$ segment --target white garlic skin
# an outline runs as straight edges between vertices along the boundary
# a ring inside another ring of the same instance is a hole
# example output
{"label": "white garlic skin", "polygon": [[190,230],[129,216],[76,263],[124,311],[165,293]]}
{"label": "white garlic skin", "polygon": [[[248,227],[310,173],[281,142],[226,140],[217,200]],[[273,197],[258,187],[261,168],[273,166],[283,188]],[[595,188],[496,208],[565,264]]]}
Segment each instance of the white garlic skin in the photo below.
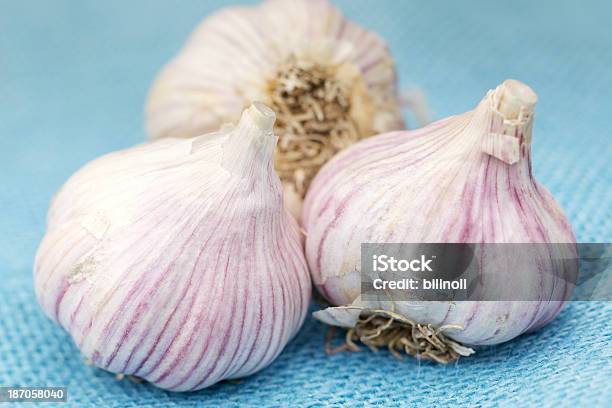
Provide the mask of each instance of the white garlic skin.
{"label": "white garlic skin", "polygon": [[[306,253],[314,283],[322,294],[334,305],[353,305],[357,309],[329,308],[314,314],[327,323],[350,327],[354,325],[361,309],[381,309],[392,310],[414,321],[439,327],[450,324],[462,326],[464,330],[450,330],[444,333],[454,339],[471,345],[496,344],[545,325],[559,313],[564,301],[546,301],[546,291],[556,295],[555,299],[566,299],[571,293],[571,276],[563,287],[546,286],[541,301],[450,302],[368,302],[360,300],[360,244],[368,242],[445,243],[570,243],[567,258],[575,260],[575,237],[565,216],[548,191],[536,181],[532,175],[530,149],[534,106],[538,96],[526,85],[509,79],[487,95],[473,111],[447,118],[415,131],[393,132],[364,140],[342,152],[323,167],[313,182],[304,202],[302,221],[307,234]],[[526,288],[537,288],[541,281],[551,285],[546,276],[556,265],[547,258],[541,260],[540,273],[521,275],[522,282],[532,282]]]}
{"label": "white garlic skin", "polygon": [[[146,130],[152,138],[169,137],[191,137],[215,130],[223,123],[236,121],[242,110],[254,100],[262,101],[271,106],[270,83],[277,69],[291,57],[325,66],[337,67],[337,80],[350,88],[351,116],[361,138],[384,132],[405,128],[398,96],[395,66],[385,42],[377,35],[348,20],[327,0],[267,0],[255,6],[232,7],[226,8],[208,17],[197,27],[181,50],[160,73],[151,88],[146,107]],[[279,173],[284,184],[286,205],[295,217],[299,218],[303,197],[289,178],[299,179],[300,175],[288,176]],[[276,131],[281,138],[279,145],[284,145],[283,132]]]}
{"label": "white garlic skin", "polygon": [[138,376],[164,389],[182,391],[202,389],[224,379],[240,378],[259,371],[274,360],[303,323],[312,290],[297,224],[283,207],[281,183],[273,169],[272,156],[276,140],[271,130],[275,114],[261,104],[247,109],[237,127],[226,127],[216,134],[190,139],[165,139],[109,154],[90,162],[71,177],[55,197],[49,210],[47,231],[37,253],[34,272],[37,297],[46,314],[70,333],[81,352],[97,366],[112,372]]}

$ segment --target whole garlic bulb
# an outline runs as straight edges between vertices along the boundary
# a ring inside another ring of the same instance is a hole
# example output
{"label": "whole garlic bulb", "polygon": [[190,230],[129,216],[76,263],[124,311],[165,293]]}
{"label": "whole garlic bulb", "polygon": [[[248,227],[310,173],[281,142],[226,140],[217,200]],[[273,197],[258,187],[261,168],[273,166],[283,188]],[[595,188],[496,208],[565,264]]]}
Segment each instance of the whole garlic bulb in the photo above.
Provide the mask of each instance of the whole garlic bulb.
{"label": "whole garlic bulb", "polygon": [[256,103],[244,112],[237,126],[226,126],[220,132],[191,139],[164,139],[106,155],[89,163],[70,178],[55,197],[49,210],[47,231],[37,253],[35,265],[35,286],[38,299],[46,314],[70,333],[81,352],[97,366],[109,371],[141,377],[161,388],[177,391],[198,390],[222,380],[243,377],[262,369],[272,362],[302,325],[309,302],[311,287],[297,223],[283,206],[281,184],[273,169],[272,158],[277,138],[271,133],[275,114],[264,105]]}
{"label": "whole garlic bulb", "polygon": [[222,123],[236,121],[242,110],[254,100],[263,101],[277,113],[275,132],[279,137],[274,164],[284,185],[286,204],[294,216],[299,217],[302,200],[312,178],[321,166],[337,152],[363,138],[383,132],[404,128],[396,86],[396,73],[389,51],[381,38],[348,20],[326,0],[267,0],[256,6],[227,8],[207,18],[196,29],[181,51],[161,72],[152,87],[146,109],[146,127],[152,138],[169,137],[191,137],[217,129]]}
{"label": "whole garlic bulb", "polygon": [[[407,301],[370,303],[360,298],[360,243],[404,242],[409,243],[569,243],[566,259],[576,259],[574,235],[565,216],[548,191],[535,180],[532,173],[530,148],[536,95],[526,84],[508,79],[494,90],[490,91],[473,111],[439,121],[417,131],[388,133],[360,142],[338,155],[323,168],[313,182],[304,203],[303,226],[307,232],[306,251],[314,282],[324,296],[335,305],[351,305],[350,308],[329,308],[314,315],[331,324],[353,328],[364,311],[387,310],[393,316],[420,324],[451,328],[445,332],[452,339],[471,345],[500,343],[546,324],[558,314],[571,289],[572,275],[561,285],[553,287],[556,263],[544,257],[531,270],[507,270],[507,284],[519,279],[529,288],[539,288],[541,301],[439,302],[418,303]],[[576,274],[576,270],[571,268],[560,273]],[[459,354],[470,350],[457,348]]]}

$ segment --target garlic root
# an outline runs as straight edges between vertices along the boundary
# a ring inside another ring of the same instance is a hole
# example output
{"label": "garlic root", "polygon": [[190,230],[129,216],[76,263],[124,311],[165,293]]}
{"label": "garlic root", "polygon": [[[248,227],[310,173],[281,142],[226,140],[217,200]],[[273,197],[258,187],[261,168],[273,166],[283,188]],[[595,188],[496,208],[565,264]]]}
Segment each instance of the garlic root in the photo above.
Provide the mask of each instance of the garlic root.
{"label": "garlic root", "polygon": [[443,334],[448,328],[457,329],[462,329],[457,326],[447,326],[436,329],[430,325],[420,324],[400,315],[384,310],[369,310],[367,316],[359,319],[353,327],[346,329],[345,343],[334,348],[331,345],[331,337],[336,330],[336,326],[331,326],[326,343],[326,353],[332,354],[345,350],[356,352],[361,351],[360,347],[354,342],[359,341],[376,353],[380,347],[386,347],[392,355],[402,361],[402,352],[418,359],[432,360],[444,364],[457,360],[462,356],[468,356],[473,354],[474,350],[448,338]]}

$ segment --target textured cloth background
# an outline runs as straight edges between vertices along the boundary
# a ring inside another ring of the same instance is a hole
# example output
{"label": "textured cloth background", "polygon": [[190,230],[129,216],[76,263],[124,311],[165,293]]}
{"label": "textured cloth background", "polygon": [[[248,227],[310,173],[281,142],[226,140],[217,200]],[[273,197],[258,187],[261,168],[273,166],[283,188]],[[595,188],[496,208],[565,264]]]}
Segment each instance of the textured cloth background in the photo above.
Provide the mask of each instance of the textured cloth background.
{"label": "textured cloth background", "polygon": [[[325,328],[310,317],[299,335],[271,367],[239,384],[226,383],[192,394],[171,394],[143,384],[115,380],[114,376],[84,364],[68,335],[51,323],[37,307],[31,281],[32,260],[44,230],[46,210],[53,192],[81,165],[104,153],[143,141],[142,109],[149,84],[162,64],[176,51],[199,19],[223,5],[221,1],[152,2],[148,1],[0,1],[0,385],[68,385],[70,406],[283,405],[458,405],[612,406],[611,322],[612,306],[608,303],[573,303],[550,325],[536,334],[524,336],[504,345],[482,349],[475,357],[447,366],[395,360],[386,352],[325,355],[322,348]],[[336,2],[348,16],[386,37],[398,63],[402,87],[417,85],[426,91],[436,119],[471,109],[487,91],[508,77],[519,78],[533,87],[539,95],[533,145],[535,174],[551,191],[568,214],[580,242],[611,242],[612,236],[610,117],[612,113],[612,34],[609,18],[612,13],[611,2],[512,1],[447,2],[347,1]]]}

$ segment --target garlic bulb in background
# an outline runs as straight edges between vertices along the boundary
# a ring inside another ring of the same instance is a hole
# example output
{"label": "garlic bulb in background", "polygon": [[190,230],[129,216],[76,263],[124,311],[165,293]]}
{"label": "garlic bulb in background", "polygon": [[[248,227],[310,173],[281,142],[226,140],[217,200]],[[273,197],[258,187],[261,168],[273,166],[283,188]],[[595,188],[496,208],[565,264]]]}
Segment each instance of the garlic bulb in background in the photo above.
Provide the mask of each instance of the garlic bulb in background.
{"label": "garlic bulb in background", "polygon": [[381,38],[348,20],[326,0],[268,0],[256,6],[227,8],[205,19],[193,33],[181,51],[161,72],[152,87],[146,109],[146,127],[152,138],[169,137],[191,137],[217,129],[223,123],[236,121],[242,110],[254,100],[263,101],[276,112],[277,119],[274,131],[279,137],[275,155],[275,167],[284,185],[286,205],[295,216],[299,217],[302,200],[311,180],[321,166],[337,152],[363,138],[383,132],[404,128],[397,94],[395,68],[388,49]]}
{"label": "garlic bulb in background", "polygon": [[164,389],[181,391],[202,389],[224,379],[238,378],[257,372],[272,362],[302,325],[309,302],[311,287],[297,224],[283,206],[281,184],[273,168],[273,152],[277,139],[272,132],[274,112],[257,102],[244,112],[237,127],[226,126],[220,132],[191,139],[164,139],[107,155],[93,161],[73,175],[55,197],[49,211],[47,231],[38,251],[35,264],[35,286],[39,301],[47,315],[68,331],[83,354],[97,366],[112,372],[138,376]]}
{"label": "garlic bulb in background", "polygon": [[[430,358],[443,360],[472,352],[449,339],[472,345],[500,343],[542,326],[554,318],[571,292],[572,269],[557,271],[558,265],[550,258],[540,257],[533,268],[522,270],[506,270],[507,276],[502,286],[521,281],[525,290],[541,290],[536,296],[541,301],[441,302],[416,302],[404,301],[370,302],[360,298],[360,244],[389,242],[422,243],[570,243],[561,258],[576,259],[575,237],[565,216],[548,191],[536,182],[532,174],[530,150],[536,95],[526,84],[509,79],[494,90],[490,91],[473,111],[439,121],[419,130],[388,133],[365,140],[345,150],[326,165],[314,180],[305,200],[302,219],[307,234],[306,253],[314,282],[322,294],[334,305],[352,305],[348,307],[329,308],[314,315],[328,323],[373,333],[392,318],[399,324],[383,328],[408,328],[413,334],[392,334],[390,339],[380,341],[413,354],[425,351],[414,345],[435,334],[434,328],[444,328],[451,350],[427,344]],[[567,274],[561,286],[552,277]]]}

